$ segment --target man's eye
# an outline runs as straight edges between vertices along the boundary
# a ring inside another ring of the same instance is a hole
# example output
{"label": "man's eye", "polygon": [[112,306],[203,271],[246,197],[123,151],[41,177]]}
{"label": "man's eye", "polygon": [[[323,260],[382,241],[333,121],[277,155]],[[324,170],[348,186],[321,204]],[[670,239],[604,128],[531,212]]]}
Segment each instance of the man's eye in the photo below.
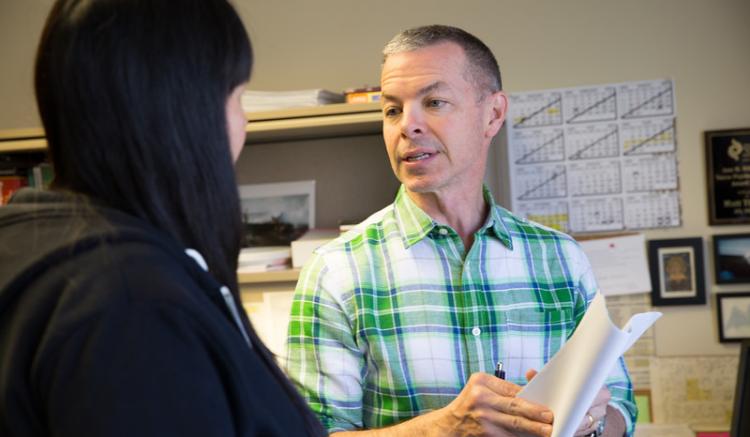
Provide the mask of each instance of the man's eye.
{"label": "man's eye", "polygon": [[431,99],[427,101],[427,106],[431,108],[439,108],[445,105],[446,102],[442,100],[436,99]]}
{"label": "man's eye", "polygon": [[384,113],[386,117],[391,117],[399,115],[401,112],[402,111],[398,108],[394,107],[389,107],[384,110]]}

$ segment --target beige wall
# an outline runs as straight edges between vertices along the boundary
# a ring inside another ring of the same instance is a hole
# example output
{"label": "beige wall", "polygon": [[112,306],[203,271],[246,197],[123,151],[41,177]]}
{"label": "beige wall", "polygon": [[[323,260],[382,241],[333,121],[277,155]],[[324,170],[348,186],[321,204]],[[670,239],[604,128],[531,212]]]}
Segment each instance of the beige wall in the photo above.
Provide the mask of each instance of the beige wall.
{"label": "beige wall", "polygon": [[[649,238],[705,237],[706,255],[710,255],[710,234],[750,231],[750,226],[708,227],[702,133],[706,130],[750,126],[750,0],[633,0],[521,1],[497,0],[456,2],[423,0],[371,2],[344,0],[236,1],[255,46],[257,57],[251,88],[273,90],[311,88],[339,89],[378,83],[379,51],[383,44],[402,28],[436,22],[461,26],[483,39],[498,55],[507,91],[515,91],[671,77],[676,83],[678,152],[684,226],[677,229],[646,232]],[[31,69],[34,49],[49,0],[0,0],[0,129],[27,127],[38,125],[31,88]],[[734,353],[737,349],[718,344],[714,311],[712,304],[694,307],[664,307],[665,317],[656,325],[658,355],[677,355]],[[277,172],[260,172],[257,156],[267,156],[268,149],[244,152],[239,175],[241,183],[282,176]],[[379,137],[354,140],[352,147],[364,142],[368,164],[386,156],[378,151]],[[275,164],[291,175],[295,167],[283,164],[294,156],[293,146],[282,145]],[[321,172],[332,175],[340,162],[339,155],[315,161]],[[743,287],[712,287],[712,264],[706,265],[709,290],[739,290]],[[339,184],[328,183],[332,190],[358,186],[343,176]],[[306,153],[324,157],[343,143],[339,140],[336,145]],[[372,171],[373,177],[387,179],[387,167],[382,166]],[[495,179],[504,181],[504,167],[497,163]],[[367,204],[373,211],[383,205],[383,198]],[[329,194],[343,200],[343,191]],[[382,183],[390,190],[394,181],[388,180]]]}

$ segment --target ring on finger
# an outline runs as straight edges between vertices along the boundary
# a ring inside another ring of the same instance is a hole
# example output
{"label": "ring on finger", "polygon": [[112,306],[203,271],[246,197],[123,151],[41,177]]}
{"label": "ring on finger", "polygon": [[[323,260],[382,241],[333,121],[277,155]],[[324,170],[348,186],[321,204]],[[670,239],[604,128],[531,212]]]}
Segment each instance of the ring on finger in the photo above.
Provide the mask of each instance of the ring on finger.
{"label": "ring on finger", "polygon": [[590,413],[587,413],[586,416],[588,420],[588,426],[589,428],[593,426],[595,421],[593,417]]}

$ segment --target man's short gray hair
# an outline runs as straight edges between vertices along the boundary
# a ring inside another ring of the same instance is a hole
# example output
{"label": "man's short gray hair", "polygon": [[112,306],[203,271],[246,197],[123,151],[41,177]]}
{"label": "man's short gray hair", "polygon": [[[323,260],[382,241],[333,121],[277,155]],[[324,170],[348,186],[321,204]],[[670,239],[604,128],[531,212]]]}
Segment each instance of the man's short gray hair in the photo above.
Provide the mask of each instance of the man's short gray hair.
{"label": "man's short gray hair", "polygon": [[413,51],[446,42],[452,42],[460,46],[464,51],[472,78],[479,91],[486,91],[494,92],[502,90],[501,76],[497,61],[490,49],[480,40],[471,34],[459,28],[443,25],[430,25],[409,29],[401,32],[392,38],[385,46],[383,50],[383,63],[390,55]]}

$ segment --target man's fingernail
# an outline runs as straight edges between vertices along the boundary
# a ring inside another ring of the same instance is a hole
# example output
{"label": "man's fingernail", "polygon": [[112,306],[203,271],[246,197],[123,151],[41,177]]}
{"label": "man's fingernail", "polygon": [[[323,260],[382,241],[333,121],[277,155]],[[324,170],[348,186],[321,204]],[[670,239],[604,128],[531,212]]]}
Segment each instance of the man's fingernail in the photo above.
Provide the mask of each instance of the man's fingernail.
{"label": "man's fingernail", "polygon": [[553,419],[553,414],[550,412],[546,412],[542,413],[542,419],[547,422],[551,422]]}

